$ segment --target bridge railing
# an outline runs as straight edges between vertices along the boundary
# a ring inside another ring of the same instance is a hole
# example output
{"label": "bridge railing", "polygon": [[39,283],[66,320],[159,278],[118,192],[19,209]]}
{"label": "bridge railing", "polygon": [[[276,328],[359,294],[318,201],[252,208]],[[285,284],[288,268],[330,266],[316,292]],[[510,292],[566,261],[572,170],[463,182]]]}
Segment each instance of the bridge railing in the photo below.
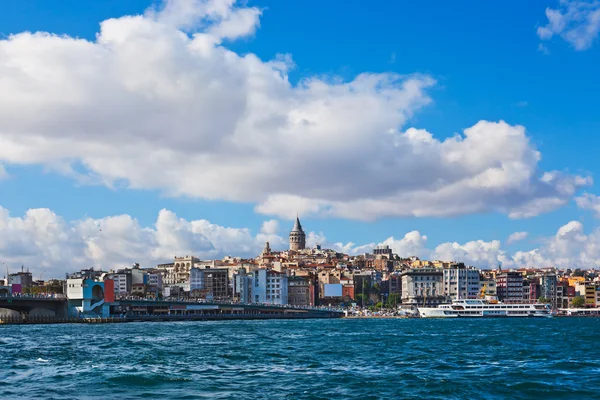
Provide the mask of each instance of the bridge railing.
{"label": "bridge railing", "polygon": [[39,300],[37,299],[48,300],[67,300],[67,296],[60,294],[26,294],[14,293],[12,294],[0,294],[0,299],[34,299]]}
{"label": "bridge railing", "polygon": [[204,304],[217,305],[250,306],[270,307],[290,309],[312,310],[317,311],[330,311],[340,312],[344,311],[340,308],[324,306],[304,306],[284,304],[266,303],[247,303],[236,301],[216,300],[194,299],[170,297],[161,299],[137,297],[135,296],[125,296],[114,299],[116,301],[141,301],[150,303],[163,302],[173,302],[189,304]]}

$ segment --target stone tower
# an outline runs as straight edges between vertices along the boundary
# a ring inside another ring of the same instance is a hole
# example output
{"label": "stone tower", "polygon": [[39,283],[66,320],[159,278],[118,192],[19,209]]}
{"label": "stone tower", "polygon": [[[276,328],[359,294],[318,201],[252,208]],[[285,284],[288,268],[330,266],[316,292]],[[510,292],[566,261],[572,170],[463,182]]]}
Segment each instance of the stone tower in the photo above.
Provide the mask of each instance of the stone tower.
{"label": "stone tower", "polygon": [[289,235],[290,250],[298,251],[299,250],[305,249],[306,240],[306,236],[303,230],[300,222],[298,217],[297,217],[293,228]]}

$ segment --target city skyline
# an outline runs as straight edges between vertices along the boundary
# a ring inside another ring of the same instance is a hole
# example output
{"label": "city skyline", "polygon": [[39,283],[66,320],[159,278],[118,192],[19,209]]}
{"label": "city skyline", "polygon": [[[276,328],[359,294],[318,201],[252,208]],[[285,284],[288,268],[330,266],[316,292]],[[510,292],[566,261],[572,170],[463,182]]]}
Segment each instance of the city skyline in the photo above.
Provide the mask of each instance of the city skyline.
{"label": "city skyline", "polygon": [[518,18],[512,13],[517,1],[498,5],[469,2],[429,5],[379,3],[367,9],[352,0],[342,8],[315,2],[289,3],[266,1],[106,2],[92,6],[68,2],[58,5],[8,0],[0,13],[0,70],[6,79],[0,81],[0,263],[14,271],[22,266],[52,278],[83,267],[116,268],[138,262],[148,267],[190,253],[207,260],[227,256],[257,257],[267,240],[275,251],[287,248],[289,232],[298,213],[304,226],[307,248],[317,244],[354,256],[384,243],[400,256],[463,262],[479,268],[512,267],[592,268],[600,265],[599,193],[594,182],[599,166],[593,150],[600,144],[597,91],[600,87],[593,66],[598,64],[598,3],[554,0],[519,6]]}

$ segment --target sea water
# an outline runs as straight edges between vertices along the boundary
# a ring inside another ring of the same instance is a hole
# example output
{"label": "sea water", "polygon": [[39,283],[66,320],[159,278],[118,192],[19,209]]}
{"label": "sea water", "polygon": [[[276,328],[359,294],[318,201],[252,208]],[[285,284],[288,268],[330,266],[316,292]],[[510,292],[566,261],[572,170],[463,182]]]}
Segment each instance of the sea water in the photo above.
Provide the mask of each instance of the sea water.
{"label": "sea water", "polygon": [[55,325],[0,326],[0,399],[256,399],[484,399],[583,399],[600,398],[600,318],[555,318],[551,319],[366,319],[135,323],[89,325],[79,324]]}

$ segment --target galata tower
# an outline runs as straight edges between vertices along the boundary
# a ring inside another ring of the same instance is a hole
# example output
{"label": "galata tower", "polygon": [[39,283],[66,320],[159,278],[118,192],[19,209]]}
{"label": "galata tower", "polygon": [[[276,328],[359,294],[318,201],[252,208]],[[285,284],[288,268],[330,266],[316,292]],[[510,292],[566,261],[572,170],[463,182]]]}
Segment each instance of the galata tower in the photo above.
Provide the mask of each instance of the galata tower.
{"label": "galata tower", "polygon": [[297,217],[294,226],[292,230],[289,235],[289,240],[290,250],[297,251],[305,248],[306,240],[306,236],[303,230],[300,222],[298,216]]}

